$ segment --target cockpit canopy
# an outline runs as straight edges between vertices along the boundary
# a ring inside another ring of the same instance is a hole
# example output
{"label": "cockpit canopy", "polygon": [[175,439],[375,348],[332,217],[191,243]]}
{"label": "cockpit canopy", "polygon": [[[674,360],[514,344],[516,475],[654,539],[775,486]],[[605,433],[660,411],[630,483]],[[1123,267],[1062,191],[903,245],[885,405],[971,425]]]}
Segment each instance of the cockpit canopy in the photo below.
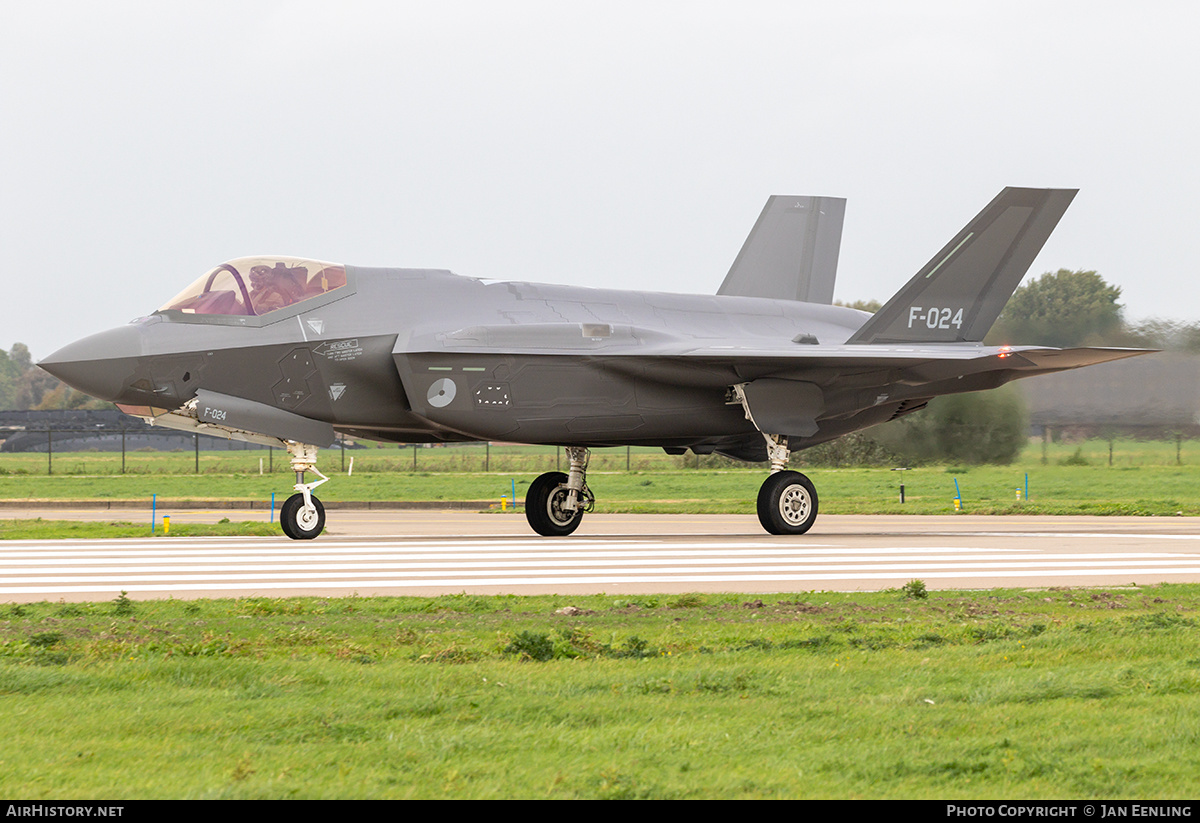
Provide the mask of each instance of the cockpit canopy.
{"label": "cockpit canopy", "polygon": [[347,279],[345,268],[339,264],[285,257],[244,257],[221,264],[206,273],[161,307],[159,311],[175,310],[187,314],[237,316],[261,316],[328,293],[345,286]]}

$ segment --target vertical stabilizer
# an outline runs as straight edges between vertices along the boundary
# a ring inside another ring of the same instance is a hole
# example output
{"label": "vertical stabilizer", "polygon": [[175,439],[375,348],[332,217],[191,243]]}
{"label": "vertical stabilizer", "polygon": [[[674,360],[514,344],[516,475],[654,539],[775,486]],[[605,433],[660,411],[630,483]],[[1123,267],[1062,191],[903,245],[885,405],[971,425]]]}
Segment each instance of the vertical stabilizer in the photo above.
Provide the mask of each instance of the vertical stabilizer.
{"label": "vertical stabilizer", "polygon": [[942,249],[905,286],[846,342],[851,343],[923,343],[982,342],[1078,190],[1006,188]]}
{"label": "vertical stabilizer", "polygon": [[832,302],[846,201],[842,198],[774,195],[770,197],[721,286],[716,294],[783,299],[828,304]]}

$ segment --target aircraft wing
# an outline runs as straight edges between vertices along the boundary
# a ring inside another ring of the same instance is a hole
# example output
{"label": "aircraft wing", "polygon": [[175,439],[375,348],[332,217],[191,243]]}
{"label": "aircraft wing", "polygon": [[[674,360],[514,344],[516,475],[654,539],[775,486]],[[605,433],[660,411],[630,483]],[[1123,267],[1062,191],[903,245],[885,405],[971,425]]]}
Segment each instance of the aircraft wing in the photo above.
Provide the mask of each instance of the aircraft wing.
{"label": "aircraft wing", "polygon": [[944,364],[956,371],[969,363],[1038,374],[1076,368],[1151,353],[1155,350],[1103,347],[1087,347],[1063,349],[1031,346],[1026,347],[944,346],[847,345],[843,346],[736,346],[721,344],[691,348],[664,357],[679,357],[763,368],[796,369],[909,369]]}
{"label": "aircraft wing", "polygon": [[546,392],[566,391],[567,382],[587,381],[586,374],[615,376],[642,384],[716,389],[766,378],[823,385],[825,392],[880,386],[906,387],[905,393],[915,395],[967,391],[992,388],[1018,378],[1045,374],[1145,354],[1149,350],[1120,348],[995,347],[971,343],[822,345],[802,342],[749,339],[701,339],[677,336],[659,330],[582,324],[542,324],[531,326],[500,326],[478,327],[399,341],[393,355],[402,378],[416,396],[418,411],[429,380],[455,371],[493,373],[489,363],[504,363],[507,371],[519,369],[527,379],[543,373]]}
{"label": "aircraft wing", "polygon": [[[716,420],[721,408],[740,403],[735,394],[741,392],[759,430],[807,439],[809,444],[918,410],[937,395],[995,388],[1011,380],[1139,355],[1147,350],[1104,348],[989,347],[971,343],[826,345],[755,338],[736,340],[683,338],[664,333],[608,327],[609,337],[599,336],[600,328],[589,328],[585,339],[578,324],[543,324],[533,334],[524,326],[518,344],[514,326],[497,327],[495,340],[481,327],[426,338],[427,347],[412,339],[392,354],[414,411],[440,424],[484,439],[509,437],[515,429],[539,431],[565,420],[571,431],[594,431],[599,439],[641,429],[647,417],[672,418],[668,430],[686,429],[679,415]],[[754,442],[743,447],[723,442],[719,447],[725,454],[758,454],[762,447]],[[571,346],[558,345],[570,337]]]}
{"label": "aircraft wing", "polygon": [[416,336],[405,342],[397,341],[394,357],[451,358],[470,355],[545,356],[586,356],[589,362],[607,361],[688,361],[763,372],[838,369],[908,369],[935,364],[991,363],[993,368],[1016,369],[1024,373],[1048,373],[1150,353],[1147,349],[1092,347],[1061,349],[1035,346],[999,347],[968,343],[822,345],[809,342],[802,336],[793,341],[680,337],[660,330],[602,324],[548,323],[544,324],[479,326],[450,332]]}

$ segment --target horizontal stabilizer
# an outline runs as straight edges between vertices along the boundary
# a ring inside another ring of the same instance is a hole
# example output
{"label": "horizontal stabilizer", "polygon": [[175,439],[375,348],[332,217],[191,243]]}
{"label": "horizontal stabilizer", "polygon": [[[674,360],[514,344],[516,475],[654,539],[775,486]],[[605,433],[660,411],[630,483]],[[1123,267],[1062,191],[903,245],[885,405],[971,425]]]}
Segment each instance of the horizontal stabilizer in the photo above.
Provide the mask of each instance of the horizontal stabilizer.
{"label": "horizontal stabilizer", "polygon": [[717,293],[724,295],[782,299],[827,304],[832,302],[846,201],[842,198],[774,195],[770,197]]}
{"label": "horizontal stabilizer", "polygon": [[1006,188],[937,254],[903,288],[846,342],[854,344],[982,342],[1073,198],[1077,190]]}
{"label": "horizontal stabilizer", "polygon": [[1045,374],[1119,360],[1141,355],[1158,353],[1158,350],[1108,347],[1085,347],[1062,349],[1035,347],[1018,348],[1015,353],[1029,366],[1022,367],[1022,371]]}

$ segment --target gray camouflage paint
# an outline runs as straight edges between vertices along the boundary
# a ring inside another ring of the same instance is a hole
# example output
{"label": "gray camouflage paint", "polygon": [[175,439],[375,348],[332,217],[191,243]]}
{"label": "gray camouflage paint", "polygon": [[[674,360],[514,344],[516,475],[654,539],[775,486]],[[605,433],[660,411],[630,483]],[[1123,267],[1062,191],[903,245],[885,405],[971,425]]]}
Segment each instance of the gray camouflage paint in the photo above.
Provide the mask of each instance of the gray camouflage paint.
{"label": "gray camouflage paint", "polygon": [[[770,297],[686,295],[478,280],[440,270],[349,267],[346,287],[263,317],[213,317],[164,311],[66,346],[39,365],[84,392],[124,404],[176,409],[202,391],[233,398],[241,421],[250,421],[260,434],[296,440],[297,416],[355,436],[402,442],[493,440],[582,446],[650,445],[759,460],[767,456],[761,432],[789,436],[791,449],[799,449],[915,411],[936,395],[995,387],[1013,379],[1133,356],[1141,350],[984,347],[980,343],[1075,193],[1061,190],[1006,189],[874,316],[846,308]],[[801,266],[773,265],[769,292],[780,293],[782,270],[801,280],[833,280],[827,250]],[[744,270],[726,280],[730,290],[746,290]],[[744,384],[750,414],[732,395],[731,387]]]}

